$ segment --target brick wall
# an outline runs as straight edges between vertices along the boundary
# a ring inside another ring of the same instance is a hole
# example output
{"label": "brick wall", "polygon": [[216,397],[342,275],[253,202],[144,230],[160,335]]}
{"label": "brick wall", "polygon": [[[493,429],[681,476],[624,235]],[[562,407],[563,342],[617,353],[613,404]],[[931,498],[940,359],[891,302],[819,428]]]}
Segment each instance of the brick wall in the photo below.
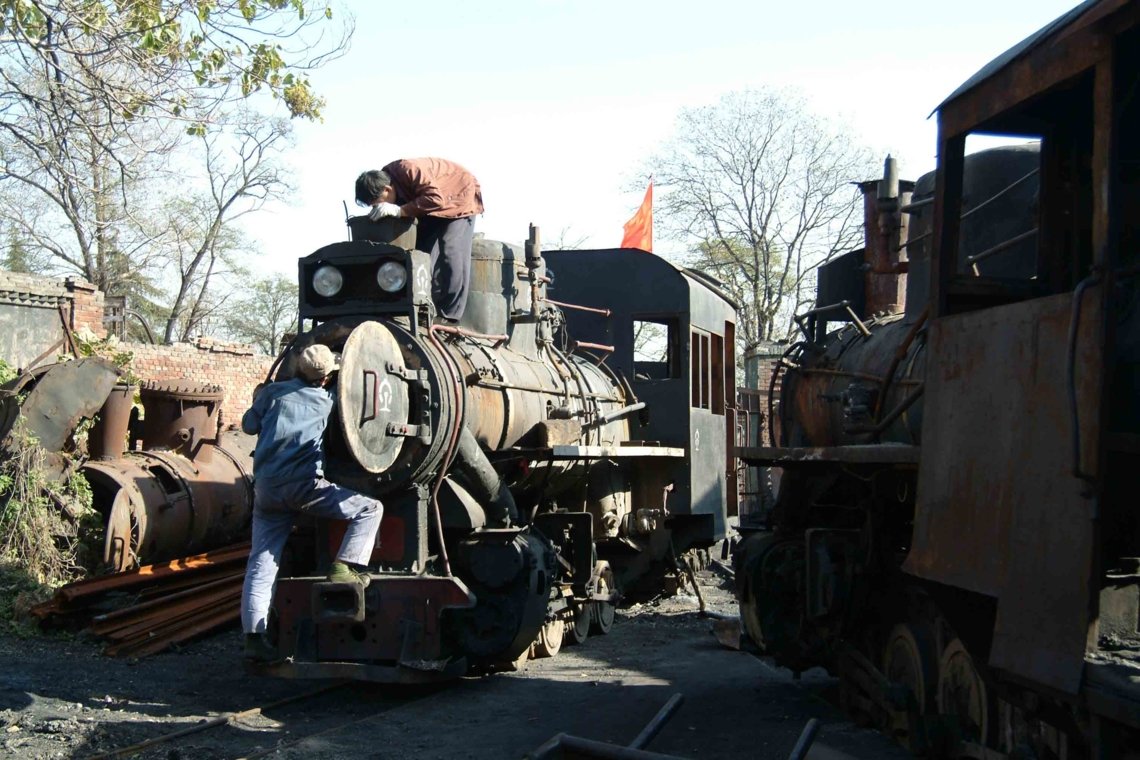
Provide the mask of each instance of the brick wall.
{"label": "brick wall", "polygon": [[123,349],[133,352],[134,373],[144,380],[168,380],[185,379],[196,385],[216,385],[222,387],[225,394],[222,406],[221,421],[223,426],[237,425],[250,402],[254,387],[264,379],[275,358],[257,353],[251,345],[223,342],[208,338],[200,338],[192,343],[178,343],[170,346],[133,343],[123,343]]}
{"label": "brick wall", "polygon": [[90,283],[70,278],[63,280],[20,273],[0,272],[0,357],[16,368],[27,368],[39,358],[40,363],[53,361],[56,355],[64,352],[64,325],[72,331],[86,329],[98,336],[103,336],[103,295]]}
{"label": "brick wall", "polygon": [[68,278],[63,283],[71,298],[71,322],[70,327],[75,331],[86,330],[99,338],[106,337],[106,331],[104,325],[104,294],[92,284],[84,281]]}
{"label": "brick wall", "polygon": [[[73,332],[88,332],[99,338],[107,337],[104,325],[105,295],[90,283],[71,278],[60,279],[0,271],[0,357],[14,366],[26,368],[31,361],[62,339],[64,321]],[[251,398],[254,386],[263,381],[274,358],[257,353],[251,345],[225,342],[209,338],[200,338],[192,343],[181,343],[168,346],[124,342],[121,349],[133,353],[133,371],[143,380],[188,380],[195,385],[220,385],[225,393],[221,412],[223,425],[238,424]],[[55,361],[50,354],[39,363]],[[66,353],[62,345],[55,354]]]}
{"label": "brick wall", "polygon": [[[770,427],[766,419],[769,411],[769,392],[770,382],[777,363],[788,344],[777,343],[764,343],[747,353],[744,358],[746,380],[745,384],[747,388],[755,389],[757,398],[752,403],[758,407],[764,419],[759,428],[750,430],[750,439],[753,445],[773,445],[769,435]],[[778,404],[779,388],[778,384],[774,391]]]}

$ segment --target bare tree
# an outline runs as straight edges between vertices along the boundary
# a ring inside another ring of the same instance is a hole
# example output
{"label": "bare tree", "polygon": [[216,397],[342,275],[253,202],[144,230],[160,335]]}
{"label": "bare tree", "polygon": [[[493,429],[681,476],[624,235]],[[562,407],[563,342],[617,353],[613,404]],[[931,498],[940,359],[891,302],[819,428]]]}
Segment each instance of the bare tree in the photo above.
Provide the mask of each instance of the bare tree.
{"label": "bare tree", "polygon": [[861,209],[853,182],[876,170],[872,151],[856,143],[842,126],[811,113],[800,98],[786,91],[763,90],[731,93],[713,105],[681,111],[673,137],[649,163],[661,191],[656,211],[665,233],[690,245],[689,264],[721,280],[742,306],[741,322],[746,347],[792,334],[794,312],[810,300],[809,290],[817,265],[857,244],[861,235]]}
{"label": "bare tree", "polygon": [[238,250],[241,242],[232,227],[234,221],[261,208],[266,201],[284,193],[289,187],[276,158],[291,141],[291,129],[288,122],[278,119],[266,119],[246,114],[237,121],[234,135],[211,133],[200,140],[209,191],[192,197],[175,197],[168,209],[166,230],[174,249],[171,259],[176,265],[174,290],[164,330],[164,343],[187,339],[218,304],[210,290],[217,276],[226,272],[226,255]]}
{"label": "bare tree", "polygon": [[257,280],[228,306],[225,320],[227,331],[233,338],[253,344],[269,355],[274,355],[279,351],[283,335],[297,328],[298,288],[293,279],[278,275],[268,278]]}
{"label": "bare tree", "polygon": [[[353,24],[331,22],[330,6],[317,0],[172,0],[160,3],[137,0],[0,0],[0,189],[3,215],[28,240],[49,253],[55,268],[78,273],[111,295],[133,295],[145,289],[160,251],[150,230],[156,165],[166,161],[186,136],[207,137],[234,105],[263,90],[286,103],[292,115],[318,119],[323,101],[310,88],[307,72],[345,49]],[[135,192],[143,178],[148,182],[147,193]]]}

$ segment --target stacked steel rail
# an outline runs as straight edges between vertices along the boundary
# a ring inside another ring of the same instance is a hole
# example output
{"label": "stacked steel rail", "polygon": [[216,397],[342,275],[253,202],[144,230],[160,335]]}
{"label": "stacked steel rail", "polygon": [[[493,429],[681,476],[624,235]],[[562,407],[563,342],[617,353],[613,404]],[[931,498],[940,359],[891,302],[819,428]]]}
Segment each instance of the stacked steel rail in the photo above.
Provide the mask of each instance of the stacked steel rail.
{"label": "stacked steel rail", "polygon": [[108,640],[104,653],[111,656],[142,657],[162,651],[173,645],[232,623],[238,619],[242,581],[250,546],[245,543],[166,562],[140,567],[134,570],[83,580],[61,587],[50,600],[31,610],[46,625],[79,628]]}

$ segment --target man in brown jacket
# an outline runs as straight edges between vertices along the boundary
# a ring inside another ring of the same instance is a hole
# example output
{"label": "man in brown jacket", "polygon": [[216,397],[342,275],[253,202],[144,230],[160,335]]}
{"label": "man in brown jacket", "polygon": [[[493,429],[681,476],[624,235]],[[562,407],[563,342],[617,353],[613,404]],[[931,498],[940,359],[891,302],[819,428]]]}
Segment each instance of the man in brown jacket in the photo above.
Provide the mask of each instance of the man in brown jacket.
{"label": "man in brown jacket", "polygon": [[433,272],[433,300],[440,315],[451,321],[458,321],[464,312],[469,285],[474,216],[484,211],[480,186],[474,175],[456,163],[438,158],[399,159],[378,170],[365,171],[356,179],[355,196],[358,203],[372,207],[369,217],[375,221],[386,216],[418,218],[417,249],[430,253]]}

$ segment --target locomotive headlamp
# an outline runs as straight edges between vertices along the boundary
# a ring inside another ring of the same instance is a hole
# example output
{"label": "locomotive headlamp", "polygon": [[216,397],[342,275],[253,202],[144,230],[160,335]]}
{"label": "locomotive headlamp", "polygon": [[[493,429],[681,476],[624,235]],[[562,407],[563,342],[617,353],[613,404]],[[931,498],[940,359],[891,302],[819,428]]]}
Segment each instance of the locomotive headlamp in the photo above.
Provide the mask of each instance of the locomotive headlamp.
{"label": "locomotive headlamp", "polygon": [[407,275],[405,265],[401,262],[393,261],[389,261],[382,264],[379,268],[377,274],[377,283],[383,290],[390,293],[394,293],[403,289],[407,281]]}
{"label": "locomotive headlamp", "polygon": [[343,277],[341,273],[337,268],[330,265],[326,265],[317,269],[313,276],[312,283],[313,289],[321,296],[327,298],[334,296],[340,291],[343,285]]}

